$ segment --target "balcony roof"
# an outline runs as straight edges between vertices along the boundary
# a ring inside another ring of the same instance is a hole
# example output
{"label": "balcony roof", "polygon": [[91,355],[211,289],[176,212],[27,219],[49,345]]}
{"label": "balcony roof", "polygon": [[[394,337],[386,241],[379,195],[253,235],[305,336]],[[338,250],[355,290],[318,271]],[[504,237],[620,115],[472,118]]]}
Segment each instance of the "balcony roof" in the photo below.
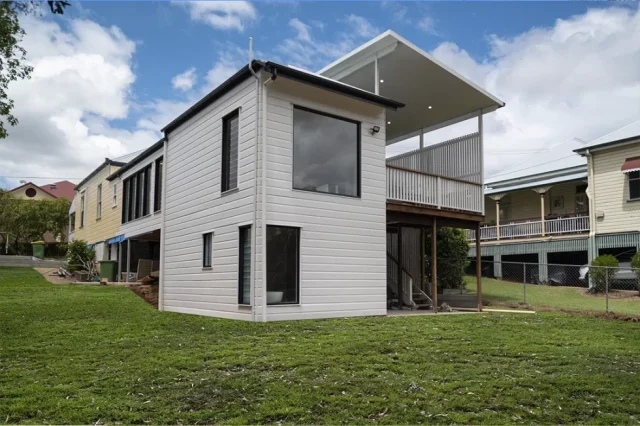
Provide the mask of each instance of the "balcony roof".
{"label": "balcony roof", "polygon": [[486,114],[504,106],[504,102],[462,76],[393,31],[389,30],[322,69],[318,73],[325,76],[371,92],[375,92],[375,61],[377,56],[379,75],[379,95],[406,103],[406,107],[397,111],[387,111],[387,120],[392,123],[386,126],[387,145],[413,135],[422,129],[434,128],[445,123],[449,124],[471,118],[481,110]]}
{"label": "balcony roof", "polygon": [[560,175],[566,174],[576,169],[584,169],[586,172],[586,159],[573,152],[578,148],[584,146],[585,142],[577,138],[573,138],[553,145],[547,150],[532,157],[527,158],[525,161],[517,163],[485,179],[485,184],[490,187],[515,185],[523,183],[527,181],[545,179]]}

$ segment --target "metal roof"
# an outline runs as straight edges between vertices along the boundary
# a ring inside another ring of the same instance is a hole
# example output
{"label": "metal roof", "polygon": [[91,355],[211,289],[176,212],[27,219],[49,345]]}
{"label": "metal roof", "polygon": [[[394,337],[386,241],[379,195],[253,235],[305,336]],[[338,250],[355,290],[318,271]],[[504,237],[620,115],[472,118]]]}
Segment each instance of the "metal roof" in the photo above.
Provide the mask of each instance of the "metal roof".
{"label": "metal roof", "polygon": [[581,154],[585,152],[587,149],[600,148],[637,138],[640,139],[640,120],[638,120],[598,138],[591,142],[575,150],[576,152]]}
{"label": "metal roof", "polygon": [[546,174],[554,174],[568,169],[584,167],[586,171],[586,159],[575,153],[574,150],[580,147],[584,146],[585,142],[577,138],[574,138],[551,146],[548,150],[529,158],[485,179],[485,184],[489,185],[509,182],[515,180],[521,180],[527,178],[533,179],[534,176],[539,175],[544,179]]}
{"label": "metal roof", "polygon": [[520,190],[541,187],[559,183],[577,180],[582,180],[587,178],[588,173],[586,171],[552,178],[535,181],[531,181],[523,184],[493,188],[488,188],[484,190],[485,195],[499,194],[501,193],[512,192]]}

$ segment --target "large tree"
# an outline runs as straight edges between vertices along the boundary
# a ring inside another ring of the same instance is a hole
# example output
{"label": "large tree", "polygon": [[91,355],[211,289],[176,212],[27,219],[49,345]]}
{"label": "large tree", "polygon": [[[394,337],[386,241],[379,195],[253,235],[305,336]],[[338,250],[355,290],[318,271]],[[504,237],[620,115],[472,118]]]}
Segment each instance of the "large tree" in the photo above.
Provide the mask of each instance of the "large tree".
{"label": "large tree", "polygon": [[[18,124],[18,119],[13,114],[14,102],[8,97],[7,90],[11,82],[29,78],[33,69],[26,61],[26,50],[20,44],[25,33],[19,22],[19,15],[37,13],[40,9],[40,3],[32,1],[1,1],[0,6],[0,138],[6,138],[8,134],[5,124],[7,123],[11,126]],[[55,14],[62,14],[69,3],[65,1],[47,1],[51,12]]]}

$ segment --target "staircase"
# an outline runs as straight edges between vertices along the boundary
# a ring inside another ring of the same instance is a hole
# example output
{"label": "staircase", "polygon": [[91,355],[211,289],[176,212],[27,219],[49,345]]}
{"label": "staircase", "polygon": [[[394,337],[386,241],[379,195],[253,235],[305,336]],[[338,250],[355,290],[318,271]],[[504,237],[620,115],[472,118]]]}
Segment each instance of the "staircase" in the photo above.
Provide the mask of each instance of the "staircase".
{"label": "staircase", "polygon": [[399,264],[397,259],[391,254],[387,252],[387,285],[389,290],[396,297],[390,297],[390,302],[396,302],[403,306],[407,306],[413,309],[431,309],[433,304],[432,299],[416,285],[413,276],[402,266],[401,278],[402,282],[399,290],[398,286],[398,270]]}

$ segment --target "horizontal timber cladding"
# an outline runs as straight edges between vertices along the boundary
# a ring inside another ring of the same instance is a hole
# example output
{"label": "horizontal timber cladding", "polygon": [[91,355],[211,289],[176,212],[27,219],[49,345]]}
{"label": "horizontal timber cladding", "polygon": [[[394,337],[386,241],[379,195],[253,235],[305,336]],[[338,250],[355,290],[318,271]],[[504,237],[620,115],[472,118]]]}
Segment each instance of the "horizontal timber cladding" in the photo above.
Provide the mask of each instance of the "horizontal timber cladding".
{"label": "horizontal timber cladding", "polygon": [[[481,245],[481,256],[503,255],[526,254],[540,253],[559,252],[586,251],[588,247],[588,238],[584,237],[577,239],[571,239],[552,241],[546,241],[519,243],[514,243],[490,245]],[[469,252],[469,257],[475,257],[476,253],[475,246],[471,245]]]}
{"label": "horizontal timber cladding", "polygon": [[624,233],[626,234],[603,235],[596,235],[596,245],[598,249],[605,248],[611,248],[634,247],[640,250],[640,233]]}

